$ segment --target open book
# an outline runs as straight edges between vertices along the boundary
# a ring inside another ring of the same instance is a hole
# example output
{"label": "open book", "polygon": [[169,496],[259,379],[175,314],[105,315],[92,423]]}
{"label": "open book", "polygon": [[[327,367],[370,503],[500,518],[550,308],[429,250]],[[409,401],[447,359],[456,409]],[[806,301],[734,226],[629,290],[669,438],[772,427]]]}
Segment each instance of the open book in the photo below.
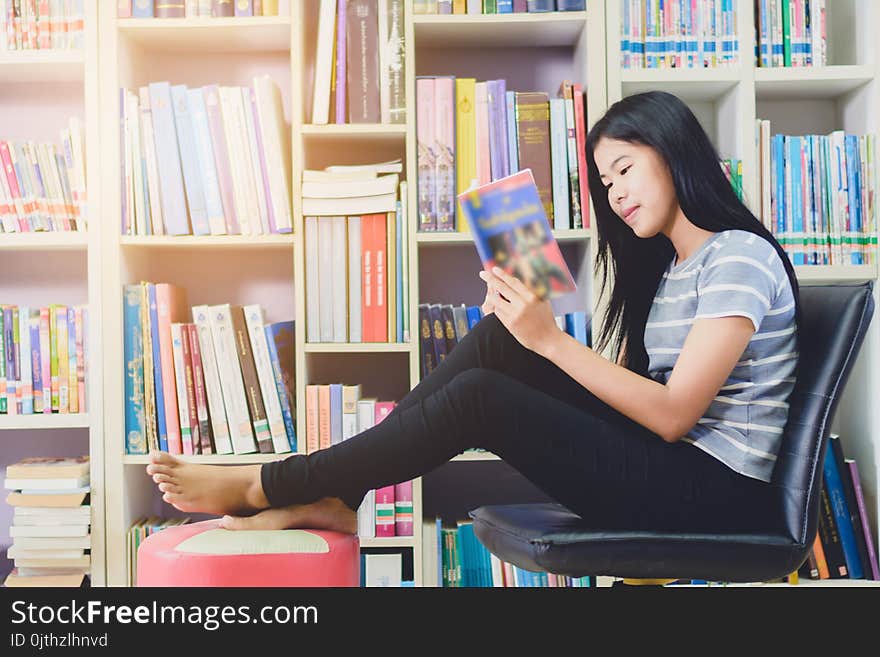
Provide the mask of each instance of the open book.
{"label": "open book", "polygon": [[551,298],[577,290],[576,286],[550,228],[531,170],[525,169],[512,175],[472,189],[459,195],[460,206],[473,234],[479,256],[486,270],[496,266],[517,277],[541,299]]}

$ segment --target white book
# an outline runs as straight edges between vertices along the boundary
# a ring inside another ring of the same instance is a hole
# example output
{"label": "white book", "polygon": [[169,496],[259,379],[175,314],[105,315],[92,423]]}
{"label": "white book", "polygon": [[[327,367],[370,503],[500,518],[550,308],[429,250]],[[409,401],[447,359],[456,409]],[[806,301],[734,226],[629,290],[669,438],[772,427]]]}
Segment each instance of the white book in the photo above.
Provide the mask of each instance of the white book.
{"label": "white book", "polygon": [[400,587],[402,582],[402,555],[399,553],[391,554],[365,554],[365,587]]}
{"label": "white book", "polygon": [[0,227],[5,232],[18,232],[18,226],[15,202],[8,187],[8,182],[5,175],[0,175],[0,206],[5,206],[5,212],[0,215]]}
{"label": "white book", "polygon": [[302,182],[327,182],[332,183],[356,181],[367,181],[376,179],[378,174],[374,171],[365,170],[363,171],[337,172],[321,170],[304,170],[302,174]]}
{"label": "white book", "polygon": [[218,91],[223,127],[228,152],[230,173],[233,191],[233,203],[236,217],[238,221],[240,234],[245,235],[251,234],[248,204],[244,176],[244,153],[240,138],[239,132],[236,128],[235,109],[231,102],[232,95],[240,96],[233,87],[219,86]]}
{"label": "white book", "polygon": [[410,223],[408,217],[408,186],[406,181],[401,181],[399,188],[399,196],[401,205],[402,219],[402,235],[401,240],[402,250],[402,277],[403,311],[403,341],[409,343],[411,338],[410,333],[410,292],[409,287],[410,283],[409,274],[409,229]]}
{"label": "white book", "polygon": [[190,422],[190,414],[188,400],[185,364],[183,353],[182,323],[171,323],[172,353],[180,430],[183,450],[184,455],[194,455],[192,429]]}
{"label": "white book", "polygon": [[72,117],[69,122],[72,168],[73,175],[71,181],[74,188],[74,197],[80,210],[79,214],[80,220],[77,226],[77,231],[85,231],[88,218],[87,205],[86,182],[84,152],[84,138],[80,120],[76,117]]}
{"label": "white book", "polygon": [[70,492],[77,491],[89,483],[89,475],[87,474],[80,477],[60,478],[6,478],[4,481],[4,488],[11,490],[22,490],[37,489],[47,491],[61,491]]}
{"label": "white book", "polygon": [[357,403],[357,431],[360,433],[374,426],[375,422],[375,405],[377,400],[374,398],[368,398],[364,399],[359,399]]}
{"label": "white book", "polygon": [[342,389],[342,439],[345,440],[357,435],[357,403],[362,394],[362,384],[349,385],[343,384]]}
{"label": "white book", "polygon": [[211,17],[212,11],[213,0],[198,0],[198,12],[199,17]]}
{"label": "white book", "polygon": [[59,549],[55,548],[45,549],[28,549],[13,545],[7,549],[7,559],[75,559],[84,556],[83,549]]}
{"label": "white book", "polygon": [[373,196],[338,199],[332,198],[328,199],[304,198],[302,202],[303,206],[303,213],[307,215],[327,216],[334,215],[353,215],[376,214],[391,212],[396,212],[397,192]]}
{"label": "white book", "polygon": [[21,489],[19,492],[19,500],[23,495],[27,500],[27,496],[34,496],[38,497],[43,495],[52,496],[61,494],[90,493],[90,485],[85,485],[77,488],[60,490],[42,487],[38,488],[34,487]]}
{"label": "white book", "polygon": [[152,235],[164,235],[164,224],[162,212],[161,195],[159,185],[158,165],[155,148],[155,141],[149,91],[148,87],[144,86],[139,88],[139,94],[141,117],[141,143],[146,162],[147,176],[147,184],[149,195],[149,203],[152,231]]}
{"label": "white book", "polygon": [[503,565],[500,559],[495,555],[490,553],[490,558],[492,578],[492,587],[504,587],[503,570]]}
{"label": "white book", "polygon": [[185,5],[185,18],[192,18],[199,17],[200,13],[200,6],[199,0],[186,0]]}
{"label": "white book", "polygon": [[375,490],[369,490],[365,495],[357,511],[358,535],[361,538],[375,538]]}
{"label": "white book", "polygon": [[275,453],[285,453],[291,451],[285,428],[280,402],[270,359],[262,309],[258,304],[243,306],[250,343],[256,367],[267,419]]}
{"label": "white book", "polygon": [[91,564],[90,555],[83,555],[77,557],[68,559],[52,558],[34,558],[22,559],[18,558],[14,559],[14,563],[17,568],[24,567],[34,568],[45,567],[54,567],[89,568]]}
{"label": "white book", "polygon": [[397,159],[384,162],[358,165],[333,165],[325,167],[325,171],[333,173],[372,172],[377,174],[388,173],[402,173],[403,167],[401,159]]}
{"label": "white book", "polygon": [[91,549],[91,537],[87,535],[85,536],[61,537],[18,537],[13,539],[12,545],[17,548],[33,550],[68,549]]}
{"label": "white book", "polygon": [[229,103],[232,109],[233,130],[236,134],[239,152],[242,159],[238,168],[243,177],[243,185],[247,210],[249,214],[248,221],[251,235],[263,234],[256,188],[257,183],[253,174],[251,150],[248,134],[241,88],[237,87],[229,87]]}
{"label": "white book", "polygon": [[33,405],[34,396],[33,391],[32,362],[31,335],[30,329],[31,317],[31,309],[26,306],[20,306],[19,312],[20,354],[20,388],[23,414],[33,414],[34,410]]}
{"label": "white book", "polygon": [[357,417],[356,413],[344,413],[342,422],[343,440],[346,440],[358,434],[357,427]]}
{"label": "white book", "polygon": [[330,218],[318,220],[318,247],[319,269],[318,277],[319,285],[320,342],[333,342],[334,335],[333,324],[333,272],[336,267],[333,257],[332,238],[332,223]]}
{"label": "white book", "polygon": [[291,148],[290,129],[285,120],[281,93],[279,88],[268,75],[255,77],[253,81],[259,125],[265,156],[271,200],[276,228],[280,234],[292,232],[291,193]]}
{"label": "white book", "polygon": [[201,87],[187,90],[197,156],[202,179],[209,228],[212,235],[225,235],[227,231],[214,155],[212,139],[208,122],[204,91]]}
{"label": "white book", "polygon": [[389,61],[388,14],[388,0],[378,0],[377,14],[378,22],[378,54],[380,101],[380,121],[384,124],[390,124],[390,102]]}
{"label": "white book", "polygon": [[318,232],[318,218],[313,216],[305,216],[305,250],[306,272],[306,308],[307,342],[313,343],[321,341],[321,327],[319,298],[320,294],[319,275],[318,243],[319,239]]}
{"label": "white book", "polygon": [[349,302],[347,291],[347,280],[348,272],[346,266],[347,261],[346,224],[346,217],[342,216],[330,217],[332,238],[331,244],[332,258],[335,266],[331,268],[332,284],[332,310],[333,342],[348,342],[348,317],[347,313]]}
{"label": "white book", "polygon": [[421,524],[422,530],[423,561],[422,562],[422,586],[428,588],[434,588],[442,585],[438,581],[438,539],[437,534],[436,521],[432,518],[423,520]]}
{"label": "white book", "polygon": [[70,516],[66,517],[62,516],[16,516],[13,521],[15,525],[24,526],[41,526],[64,525],[76,525],[85,523],[90,523],[90,516],[80,517]]}
{"label": "white book", "polygon": [[345,198],[374,196],[395,193],[399,184],[399,174],[388,174],[370,179],[349,181],[304,182],[302,186],[302,197],[307,198]]}
{"label": "white book", "polygon": [[329,120],[330,92],[331,71],[333,56],[335,23],[337,0],[321,0],[319,12],[316,46],[312,117],[312,124],[327,124]]}
{"label": "white book", "polygon": [[261,161],[261,153],[257,140],[253,109],[251,98],[253,91],[248,87],[241,87],[242,96],[241,100],[249,149],[251,172],[253,177],[260,222],[263,235],[272,233],[269,223],[268,204],[272,201],[266,197]]}
{"label": "white book", "polygon": [[10,537],[16,538],[21,537],[83,537],[89,534],[89,524],[83,524],[81,525],[58,525],[49,527],[43,526],[22,526],[12,525],[9,530],[10,532]]}
{"label": "white book", "polygon": [[129,117],[127,127],[130,132],[132,167],[133,175],[132,179],[135,217],[135,223],[138,235],[151,235],[151,221],[148,211],[147,200],[144,192],[145,188],[144,171],[142,155],[139,99],[137,95],[130,91],[126,91],[127,112]]}
{"label": "white book", "polygon": [[361,250],[362,246],[362,224],[360,216],[349,216],[348,221],[348,272],[349,278],[348,282],[349,298],[349,342],[358,343],[362,342],[362,310],[361,306],[362,282]]}
{"label": "white book", "polygon": [[233,449],[235,454],[255,453],[257,449],[247,404],[246,396],[231,317],[230,304],[209,306],[209,317],[215,348],[222,391],[228,419]]}
{"label": "white book", "polygon": [[209,319],[209,309],[207,305],[192,307],[193,318],[197,331],[204,375],[206,391],[216,454],[232,454],[233,450],[227,418],[226,409],[221,388],[212,332]]}

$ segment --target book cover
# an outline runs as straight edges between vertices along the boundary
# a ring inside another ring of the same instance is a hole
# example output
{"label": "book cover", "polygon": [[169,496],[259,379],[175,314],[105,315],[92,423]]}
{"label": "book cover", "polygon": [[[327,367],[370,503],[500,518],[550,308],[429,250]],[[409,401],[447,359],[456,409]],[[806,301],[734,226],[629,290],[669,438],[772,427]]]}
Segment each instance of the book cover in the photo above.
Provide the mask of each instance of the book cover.
{"label": "book cover", "polygon": [[382,537],[391,537],[395,536],[395,524],[394,520],[395,508],[395,488],[393,484],[375,489],[375,535],[377,538]]}
{"label": "book cover", "polygon": [[880,580],[880,569],[878,569],[878,559],[874,543],[873,536],[862,489],[857,465],[856,461],[852,459],[846,459],[846,465],[850,472],[850,476],[852,481],[859,515],[859,521],[866,545],[867,559],[865,568],[866,579],[870,570],[871,579],[876,580]]}
{"label": "book cover", "polygon": [[841,476],[832,450],[829,446],[824,462],[823,469],[825,486],[834,516],[850,579],[860,579],[864,576],[857,549],[853,528],[845,498]]}
{"label": "book cover", "polygon": [[264,405],[273,447],[274,453],[284,453],[290,450],[285,424],[269,350],[262,309],[259,304],[253,304],[243,307],[260,389]]}
{"label": "book cover", "polygon": [[196,414],[200,439],[200,453],[207,455],[215,453],[214,444],[211,428],[207,393],[198,327],[194,323],[185,325],[188,332],[189,347],[191,355]]}
{"label": "book cover", "polygon": [[379,123],[381,119],[379,79],[379,55],[377,6],[374,0],[350,0],[347,7],[346,25],[347,33],[347,79],[349,114],[349,123]]}
{"label": "book cover", "polygon": [[522,280],[540,299],[552,298],[575,290],[576,286],[550,228],[531,170],[525,169],[513,175],[466,192],[459,197],[463,215],[469,223],[480,259],[488,272],[495,266]]}
{"label": "book cover", "polygon": [[231,440],[230,426],[227,420],[227,412],[220,380],[220,369],[216,356],[208,306],[202,305],[192,307],[192,315],[198,337],[198,346],[201,357],[202,367],[204,373],[207,402],[213,440],[214,453],[221,454],[230,454],[234,452]]}
{"label": "book cover", "polygon": [[436,213],[436,231],[454,231],[455,209],[456,163],[455,140],[455,78],[448,76],[440,76],[433,79],[434,146],[433,151],[435,172],[433,176],[435,197],[433,203],[433,209]]}
{"label": "book cover", "polygon": [[418,305],[418,315],[421,358],[421,378],[424,379],[427,375],[431,373],[436,366],[430,318],[429,317],[429,304],[422,303]]}
{"label": "book cover", "polygon": [[432,347],[434,355],[434,362],[438,365],[444,361],[447,355],[445,335],[441,313],[441,304],[428,304],[428,315],[430,326],[432,341]]}
{"label": "book cover", "polygon": [[235,342],[240,363],[247,404],[260,453],[273,453],[274,449],[265,407],[259,384],[253,350],[248,333],[243,306],[234,305],[230,307],[232,324],[234,332]]}
{"label": "book cover", "polygon": [[319,422],[318,418],[319,408],[319,393],[317,384],[306,384],[306,453],[310,454],[318,451],[320,442],[319,433]]}
{"label": "book cover", "polygon": [[26,457],[6,467],[6,477],[12,479],[34,479],[71,477],[78,478],[88,474],[90,462],[89,455],[74,457]]}
{"label": "book cover", "polygon": [[144,357],[141,324],[142,308],[141,285],[127,285],[124,289],[125,304],[123,309],[124,323],[125,401],[125,445],[127,454],[147,454],[147,445],[145,433],[144,378]]}
{"label": "book cover", "polygon": [[841,441],[837,434],[831,433],[830,438],[830,447],[833,453],[843,488],[844,497],[849,515],[855,541],[856,550],[866,578],[870,572],[867,548],[865,537],[861,529],[861,521],[853,483],[850,470],[846,462]]}
{"label": "book cover", "polygon": [[413,482],[410,480],[395,485],[395,491],[394,495],[395,501],[395,536],[413,536]]}
{"label": "book cover", "polygon": [[288,451],[297,452],[297,443],[295,425],[296,404],[295,399],[295,368],[294,345],[295,327],[294,320],[266,325],[265,330],[268,349],[288,443]]}
{"label": "book cover", "polygon": [[331,423],[330,418],[331,414],[330,393],[330,384],[317,384],[318,410],[317,416],[318,422],[318,449],[325,449],[331,446]]}

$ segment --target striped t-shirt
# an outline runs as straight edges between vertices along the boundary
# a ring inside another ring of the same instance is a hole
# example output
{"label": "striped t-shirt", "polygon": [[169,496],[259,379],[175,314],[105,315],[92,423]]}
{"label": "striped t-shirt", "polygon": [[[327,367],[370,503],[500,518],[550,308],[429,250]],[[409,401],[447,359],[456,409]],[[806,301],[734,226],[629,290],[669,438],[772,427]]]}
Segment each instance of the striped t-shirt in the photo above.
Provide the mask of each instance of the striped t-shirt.
{"label": "striped t-shirt", "polygon": [[647,319],[644,342],[649,360],[649,377],[666,384],[695,319],[743,315],[751,320],[756,330],[731,374],[700,420],[682,439],[700,448],[741,474],[765,481],[770,481],[788,414],[788,398],[794,386],[794,373],[797,361],[795,325],[795,306],[791,286],[779,255],[770,243],[755,234],[740,229],[714,233],[685,261],[676,266],[674,257],[662,277]]}

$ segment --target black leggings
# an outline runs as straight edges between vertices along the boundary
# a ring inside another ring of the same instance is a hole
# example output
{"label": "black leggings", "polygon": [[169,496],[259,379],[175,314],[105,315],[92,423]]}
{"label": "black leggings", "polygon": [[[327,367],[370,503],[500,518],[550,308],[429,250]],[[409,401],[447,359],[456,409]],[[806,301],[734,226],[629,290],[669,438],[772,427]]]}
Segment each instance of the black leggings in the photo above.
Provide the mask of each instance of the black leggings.
{"label": "black leggings", "polygon": [[338,497],[355,510],[368,490],[422,476],[468,448],[479,447],[495,453],[547,494],[598,528],[715,531],[758,530],[773,526],[775,506],[770,484],[739,474],[695,446],[681,441],[672,444],[605,404],[550,361],[521,345],[493,313],[483,318],[436,369],[407,394],[381,423],[339,444],[308,455],[294,455],[282,461],[263,464],[260,481],[272,507],[313,502],[325,497]]}

